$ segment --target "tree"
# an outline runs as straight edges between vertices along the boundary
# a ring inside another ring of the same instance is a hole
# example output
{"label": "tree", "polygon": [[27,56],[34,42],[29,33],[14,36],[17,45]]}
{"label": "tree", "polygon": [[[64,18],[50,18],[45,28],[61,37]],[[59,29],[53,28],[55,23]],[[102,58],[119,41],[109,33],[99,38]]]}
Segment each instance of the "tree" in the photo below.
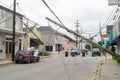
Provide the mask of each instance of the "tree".
{"label": "tree", "polygon": [[90,50],[91,48],[90,44],[86,44],[85,47],[86,49]]}
{"label": "tree", "polygon": [[102,41],[99,41],[98,44],[102,46]]}

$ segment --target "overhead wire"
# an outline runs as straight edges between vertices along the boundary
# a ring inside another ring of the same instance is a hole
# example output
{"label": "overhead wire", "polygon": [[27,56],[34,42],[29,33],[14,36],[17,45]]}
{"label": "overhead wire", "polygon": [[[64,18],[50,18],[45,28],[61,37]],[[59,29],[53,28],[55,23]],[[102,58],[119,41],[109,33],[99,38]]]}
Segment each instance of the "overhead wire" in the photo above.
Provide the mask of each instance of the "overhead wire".
{"label": "overhead wire", "polygon": [[115,6],[112,11],[109,15],[108,17],[102,26],[102,27],[106,26],[106,23],[107,25],[110,21],[112,17],[112,15],[116,14],[115,13],[115,9],[116,11],[117,6]]}
{"label": "overhead wire", "polygon": [[61,25],[65,26],[63,23],[54,12],[48,5],[44,0],[42,0],[43,2],[47,7],[53,14],[61,24]]}
{"label": "overhead wire", "polygon": [[[54,12],[48,5],[44,0],[42,0],[43,2],[47,7],[53,14],[57,19],[64,28],[65,26],[59,18]],[[64,60],[63,61],[63,65],[67,74],[68,79],[71,80],[71,78],[67,69],[67,67]]]}

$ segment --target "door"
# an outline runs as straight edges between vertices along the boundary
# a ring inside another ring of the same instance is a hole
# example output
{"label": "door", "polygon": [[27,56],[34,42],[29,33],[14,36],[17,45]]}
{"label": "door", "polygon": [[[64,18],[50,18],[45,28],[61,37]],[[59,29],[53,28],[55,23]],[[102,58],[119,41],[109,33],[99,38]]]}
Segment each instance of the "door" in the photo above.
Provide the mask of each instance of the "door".
{"label": "door", "polygon": [[[11,38],[6,38],[6,42],[5,47],[6,45],[6,52],[5,50],[6,54],[6,58],[11,58],[12,56],[12,42]],[[9,39],[9,40],[8,41],[8,39]]]}

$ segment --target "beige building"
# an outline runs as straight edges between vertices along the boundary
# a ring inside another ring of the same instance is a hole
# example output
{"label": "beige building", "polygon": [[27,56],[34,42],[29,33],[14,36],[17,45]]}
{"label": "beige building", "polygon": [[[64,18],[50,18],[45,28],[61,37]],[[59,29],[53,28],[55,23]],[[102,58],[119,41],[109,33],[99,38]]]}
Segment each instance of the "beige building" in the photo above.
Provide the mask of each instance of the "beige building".
{"label": "beige building", "polygon": [[41,40],[41,34],[37,29],[36,27],[32,27],[30,28],[24,28],[25,34],[23,38],[23,49],[26,50],[27,48],[34,47],[38,48],[40,52],[41,47],[39,46],[43,45],[43,42]]}

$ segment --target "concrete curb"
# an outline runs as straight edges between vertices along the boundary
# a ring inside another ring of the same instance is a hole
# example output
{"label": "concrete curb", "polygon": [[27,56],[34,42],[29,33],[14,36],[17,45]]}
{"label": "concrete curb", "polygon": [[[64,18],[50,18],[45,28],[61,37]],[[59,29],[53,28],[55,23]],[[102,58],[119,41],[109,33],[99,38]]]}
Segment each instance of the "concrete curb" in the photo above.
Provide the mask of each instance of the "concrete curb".
{"label": "concrete curb", "polygon": [[14,63],[10,60],[0,60],[0,66],[10,64]]}
{"label": "concrete curb", "polygon": [[100,58],[100,61],[97,65],[94,71],[93,70],[93,75],[92,80],[100,80],[101,70],[103,62],[103,60],[104,59]]}

